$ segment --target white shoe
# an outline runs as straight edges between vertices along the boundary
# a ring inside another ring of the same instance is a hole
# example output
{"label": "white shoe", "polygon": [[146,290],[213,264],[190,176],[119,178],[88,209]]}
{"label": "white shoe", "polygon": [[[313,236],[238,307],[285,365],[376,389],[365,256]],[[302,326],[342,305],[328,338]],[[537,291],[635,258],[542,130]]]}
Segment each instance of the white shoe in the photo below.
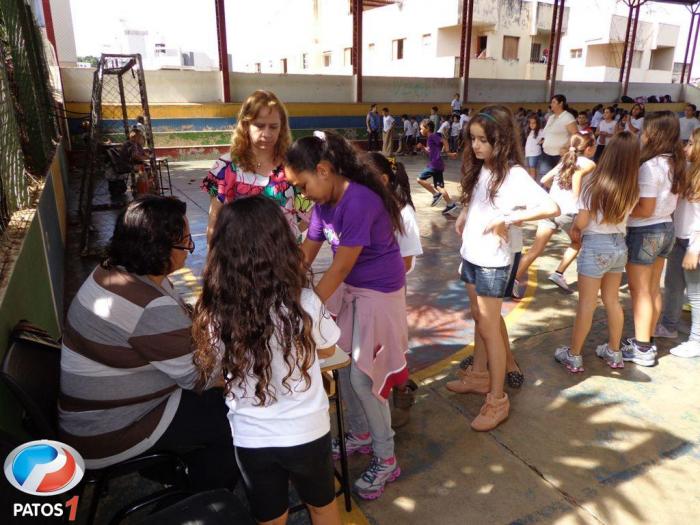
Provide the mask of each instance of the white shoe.
{"label": "white shoe", "polygon": [[671,349],[670,352],[673,355],[677,357],[688,358],[700,357],[700,342],[696,341],[691,341],[689,340]]}

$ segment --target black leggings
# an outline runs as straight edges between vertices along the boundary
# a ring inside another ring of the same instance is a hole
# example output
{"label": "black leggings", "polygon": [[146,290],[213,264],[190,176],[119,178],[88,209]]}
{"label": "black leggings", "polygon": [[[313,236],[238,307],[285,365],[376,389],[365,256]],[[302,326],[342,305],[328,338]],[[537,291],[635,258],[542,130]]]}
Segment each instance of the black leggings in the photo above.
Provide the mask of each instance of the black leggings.
{"label": "black leggings", "polygon": [[221,488],[233,489],[240,475],[236,462],[231,431],[227,416],[228,409],[225,405],[222,388],[213,388],[199,394],[183,389],[181,400],[174,418],[165,432],[149,452],[168,451],[180,455],[187,464],[191,482],[195,491],[200,491]]}

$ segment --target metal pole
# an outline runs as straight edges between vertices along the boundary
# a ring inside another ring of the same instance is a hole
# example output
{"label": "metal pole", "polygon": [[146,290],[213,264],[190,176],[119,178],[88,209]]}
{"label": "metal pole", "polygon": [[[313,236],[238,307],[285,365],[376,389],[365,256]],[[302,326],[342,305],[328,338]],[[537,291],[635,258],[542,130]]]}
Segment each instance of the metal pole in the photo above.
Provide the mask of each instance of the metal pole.
{"label": "metal pole", "polygon": [[692,74],[692,72],[698,39],[698,34],[700,31],[700,14],[693,15],[697,18],[694,41],[693,48],[688,69],[687,78],[687,83],[690,83]]}
{"label": "metal pole", "polygon": [[556,29],[556,38],[555,49],[553,53],[550,50],[550,54],[553,54],[550,61],[551,61],[552,65],[550,81],[550,90],[549,101],[554,96],[557,74],[558,60],[563,24],[563,17],[566,0],[561,0],[560,6],[558,12],[558,21]]}
{"label": "metal pole", "polygon": [[461,25],[461,40],[460,44],[459,67],[459,76],[461,77],[464,70],[464,62],[465,58],[464,56],[466,44],[467,32],[467,14],[468,4],[469,0],[462,0]]}
{"label": "metal pole", "polygon": [[224,0],[215,0],[215,6],[217,30],[217,36],[219,56],[219,69],[222,74],[223,98],[225,103],[231,102],[230,91],[230,82],[228,56],[227,40],[226,35],[225,12]]}
{"label": "metal pole", "polygon": [[633,16],[634,15],[632,35],[630,45],[629,55],[627,59],[627,64],[622,96],[627,96],[628,89],[634,54],[640,9],[645,0],[636,0]]}
{"label": "metal pole", "polygon": [[628,18],[627,20],[625,37],[623,50],[619,74],[619,82],[622,83],[624,79],[626,60],[627,54],[629,47],[629,43],[631,27],[632,17],[632,3],[628,4],[629,8]]}
{"label": "metal pole", "polygon": [[463,84],[462,103],[466,104],[468,100],[469,74],[470,70],[471,54],[472,26],[473,28],[473,9],[475,0],[469,0],[467,20],[467,28],[465,58],[463,76]]}
{"label": "metal pole", "polygon": [[363,84],[362,61],[362,52],[363,42],[362,33],[363,29],[362,25],[363,19],[363,0],[353,0],[352,9],[353,7],[353,48],[352,52],[353,58],[353,62],[352,67],[355,78],[355,103],[362,102],[363,97],[362,90]]}
{"label": "metal pole", "polygon": [[549,82],[551,75],[551,70],[552,56],[553,48],[555,44],[555,36],[559,3],[559,0],[554,0],[552,17],[552,21],[550,31],[549,49],[548,50],[549,53],[547,58],[546,79]]}
{"label": "metal pole", "polygon": [[686,48],[683,61],[680,82],[682,84],[684,83],[687,61],[688,63],[688,58],[692,36],[693,30],[693,24],[696,14],[697,13],[692,12],[691,21],[689,26],[689,30],[686,44]]}
{"label": "metal pole", "polygon": [[51,9],[50,0],[42,0],[42,6],[46,30],[48,39],[53,46],[58,60],[58,50],[56,42]]}

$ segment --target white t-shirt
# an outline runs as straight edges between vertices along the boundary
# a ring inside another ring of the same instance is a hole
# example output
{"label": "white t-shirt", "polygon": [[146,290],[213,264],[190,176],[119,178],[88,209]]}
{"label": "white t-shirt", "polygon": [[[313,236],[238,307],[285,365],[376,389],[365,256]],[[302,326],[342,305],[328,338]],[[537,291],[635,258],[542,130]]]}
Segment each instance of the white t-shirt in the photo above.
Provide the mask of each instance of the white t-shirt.
{"label": "white t-shirt", "polygon": [[[274,390],[277,400],[266,406],[258,406],[255,396],[255,378],[248,377],[244,390],[235,385],[232,390],[233,395],[228,395],[225,400],[228,407],[228,418],[232,432],[234,445],[247,448],[280,447],[291,447],[311,442],[330,432],[330,422],[328,410],[328,399],[322,383],[319,359],[315,359],[309,371],[310,383],[307,390],[299,370],[295,369],[287,382],[291,392],[285,389],[281,380],[289,373],[279,344],[273,339],[270,343],[273,356],[271,366],[270,388]],[[312,336],[317,348],[328,348],[334,346],[340,335],[339,329],[326,310],[318,296],[311,289],[303,289],[301,296],[301,306],[312,318]]]}
{"label": "white t-shirt", "polygon": [[482,168],[468,207],[466,222],[462,236],[461,256],[473,264],[485,267],[504,267],[512,263],[511,244],[494,233],[484,234],[484,231],[493,220],[521,209],[533,208],[543,204],[549,200],[548,193],[537,184],[523,167],[515,166],[510,169],[496,195],[493,204],[489,199],[488,189],[492,174],[490,170]]}
{"label": "white t-shirt", "polygon": [[444,121],[440,126],[437,133],[444,134],[448,132],[450,128],[450,124],[448,121]]}
{"label": "white t-shirt", "polygon": [[[596,216],[591,216],[590,220],[587,226],[583,229],[582,233],[597,234],[626,234],[627,222],[631,210],[630,208],[622,222],[615,224],[602,222],[603,216],[601,212],[597,212]],[[590,200],[584,200],[584,189],[586,185],[582,184],[581,193],[578,200],[578,210],[590,210]]]}
{"label": "white t-shirt", "polygon": [[390,115],[383,117],[383,131],[386,132],[390,131],[394,123],[395,119]]}
{"label": "white t-shirt", "polygon": [[461,107],[461,103],[459,99],[453,99],[451,102],[451,107],[453,111],[453,112],[458,111],[460,111]]}
{"label": "white t-shirt", "polygon": [[693,117],[689,119],[684,116],[679,119],[680,125],[680,136],[681,140],[688,141],[692,133],[696,128],[700,127],[700,122],[697,118]]}
{"label": "white t-shirt", "polygon": [[459,118],[460,127],[462,127],[463,128],[465,124],[466,124],[470,121],[470,117],[469,116],[465,114],[461,114]]}
{"label": "white t-shirt", "polygon": [[412,123],[412,128],[413,134],[414,136],[418,136],[419,134],[420,125],[417,120]]}
{"label": "white t-shirt", "polygon": [[678,195],[671,193],[672,182],[671,177],[671,168],[667,156],[660,155],[643,163],[640,168],[638,177],[640,198],[657,198],[653,214],[648,218],[638,218],[630,217],[628,223],[629,227],[645,226],[672,221],[672,214],[677,207]]}
{"label": "white t-shirt", "polygon": [[539,142],[544,138],[544,131],[540,129],[536,136],[534,130],[529,130],[526,141],[525,146],[525,157],[536,157],[542,155],[542,147]]}
{"label": "white t-shirt", "polygon": [[689,202],[684,198],[680,198],[674,216],[675,237],[682,239],[689,239],[689,243],[688,250],[695,253],[700,253],[700,202]]}
{"label": "white t-shirt", "polygon": [[603,118],[603,112],[601,111],[596,111],[591,120],[591,127],[596,128],[598,127]]}
{"label": "white t-shirt", "polygon": [[[560,187],[559,183],[560,177],[558,172],[554,178],[549,192],[550,196],[558,205],[561,211],[561,214],[576,214],[578,211],[578,198],[573,193],[573,188],[567,190]],[[576,162],[577,170],[582,170],[592,166],[595,167],[595,163],[590,159],[583,156],[578,156]],[[561,163],[556,167],[561,170]]]}
{"label": "white t-shirt", "polygon": [[[607,133],[614,134],[616,125],[616,123],[613,119],[609,122],[605,120],[601,120],[598,127],[598,132],[602,132]],[[599,136],[597,139],[597,145],[606,145],[611,137],[603,137]]]}
{"label": "white t-shirt", "polygon": [[456,137],[460,135],[462,130],[462,127],[459,122],[453,122],[451,125],[451,136]]}
{"label": "white t-shirt", "polygon": [[415,211],[412,206],[406,205],[401,211],[401,215],[404,234],[396,234],[397,242],[399,246],[401,255],[403,257],[413,256],[414,258],[407,274],[411,272],[415,266],[415,257],[423,254],[420,232]]}
{"label": "white t-shirt", "polygon": [[561,154],[561,149],[568,146],[570,134],[567,129],[568,125],[577,121],[569,111],[564,111],[557,116],[553,114],[548,118],[544,131],[544,137],[543,150],[547,155],[558,156]]}
{"label": "white t-shirt", "polygon": [[632,132],[630,125],[631,124],[638,131],[635,133],[641,133],[643,127],[644,121],[644,117],[636,118],[638,119],[633,118],[630,116],[628,121],[625,127],[625,131]]}
{"label": "white t-shirt", "polygon": [[413,129],[411,124],[409,120],[408,121],[407,119],[403,121],[404,134],[407,136],[412,136],[413,134]]}

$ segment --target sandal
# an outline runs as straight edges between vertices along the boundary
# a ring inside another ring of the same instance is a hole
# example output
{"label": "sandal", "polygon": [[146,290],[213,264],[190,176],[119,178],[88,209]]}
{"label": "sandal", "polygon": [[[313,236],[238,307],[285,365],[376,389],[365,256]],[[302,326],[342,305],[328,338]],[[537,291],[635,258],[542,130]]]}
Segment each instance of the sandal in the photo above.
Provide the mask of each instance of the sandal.
{"label": "sandal", "polygon": [[[524,382],[524,375],[521,371],[517,362],[516,361],[517,370],[507,372],[506,377],[506,382],[510,388],[521,388]],[[473,354],[465,358],[460,362],[459,367],[462,370],[458,370],[457,375],[460,376],[466,371],[468,367],[472,366],[473,362]]]}

